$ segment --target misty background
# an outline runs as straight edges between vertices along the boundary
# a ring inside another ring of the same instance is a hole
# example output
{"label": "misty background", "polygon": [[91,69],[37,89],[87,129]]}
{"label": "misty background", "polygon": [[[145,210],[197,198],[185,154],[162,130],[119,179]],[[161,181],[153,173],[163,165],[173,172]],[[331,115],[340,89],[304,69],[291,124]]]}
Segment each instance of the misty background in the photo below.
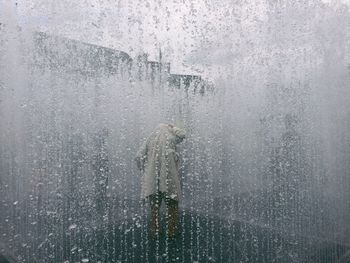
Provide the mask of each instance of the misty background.
{"label": "misty background", "polygon": [[183,195],[182,212],[182,247],[176,248],[179,258],[165,251],[165,262],[235,262],[338,262],[349,249],[350,195],[350,147],[349,32],[350,18],[348,1],[175,1],[118,1],[0,1],[0,161],[0,205],[1,253],[22,262],[153,262],[147,237],[147,205],[140,200],[140,174],[134,163],[135,152],[160,122],[171,122],[185,129],[188,135],[180,148]]}

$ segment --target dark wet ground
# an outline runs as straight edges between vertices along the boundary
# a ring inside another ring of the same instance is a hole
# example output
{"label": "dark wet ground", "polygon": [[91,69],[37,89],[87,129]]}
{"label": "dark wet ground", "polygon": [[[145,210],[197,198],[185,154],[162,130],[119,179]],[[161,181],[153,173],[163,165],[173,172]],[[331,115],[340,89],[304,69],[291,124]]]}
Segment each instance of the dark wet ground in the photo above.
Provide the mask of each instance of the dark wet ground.
{"label": "dark wet ground", "polygon": [[10,263],[10,261],[8,261],[8,260],[5,256],[1,255],[0,256],[0,263]]}
{"label": "dark wet ground", "polygon": [[[151,237],[148,232],[148,217],[137,215],[133,217],[128,216],[118,224],[114,224],[103,228],[93,227],[93,231],[82,228],[74,234],[67,236],[70,242],[62,242],[53,237],[50,241],[51,245],[43,245],[36,251],[27,248],[22,254],[26,254],[20,262],[63,262],[67,263],[78,262],[109,262],[113,263],[120,262],[182,262],[186,263],[225,262],[288,263],[298,262],[303,263],[335,263],[350,249],[335,243],[278,232],[268,228],[244,222],[223,220],[218,217],[197,214],[193,212],[182,212],[180,218],[180,235],[175,238],[167,238],[165,231],[157,238]],[[166,222],[163,218],[162,229],[166,230]],[[5,258],[1,258],[0,263],[6,263]]]}
{"label": "dark wet ground", "polygon": [[[126,222],[109,234],[109,239],[113,241],[114,246],[107,249],[103,261],[108,262],[227,262],[255,262],[259,263],[286,262],[328,263],[335,262],[347,251],[345,247],[332,243],[278,233],[269,229],[238,221],[228,222],[219,218],[183,213],[181,217],[181,234],[176,238],[167,238],[165,231],[157,238],[152,238],[148,232],[146,217]],[[162,223],[163,230],[166,230],[166,223],[164,219]]]}

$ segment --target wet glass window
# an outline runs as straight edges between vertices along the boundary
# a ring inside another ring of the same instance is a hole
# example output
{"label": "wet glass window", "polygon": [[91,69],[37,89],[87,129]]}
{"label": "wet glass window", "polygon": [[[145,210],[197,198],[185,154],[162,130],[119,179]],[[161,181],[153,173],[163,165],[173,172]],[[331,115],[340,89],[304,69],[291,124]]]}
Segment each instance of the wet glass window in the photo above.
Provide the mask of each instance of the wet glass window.
{"label": "wet glass window", "polygon": [[105,0],[50,1],[46,0],[0,1],[0,262],[85,263],[157,262],[300,263],[350,263],[350,0],[232,0],[109,1]]}

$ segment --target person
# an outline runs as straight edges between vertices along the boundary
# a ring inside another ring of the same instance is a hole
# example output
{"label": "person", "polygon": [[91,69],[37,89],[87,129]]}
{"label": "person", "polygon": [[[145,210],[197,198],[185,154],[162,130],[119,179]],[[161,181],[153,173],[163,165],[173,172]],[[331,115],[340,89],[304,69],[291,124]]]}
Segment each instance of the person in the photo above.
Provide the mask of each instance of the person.
{"label": "person", "polygon": [[168,218],[168,237],[175,237],[178,233],[178,206],[181,196],[181,187],[178,173],[179,167],[179,155],[177,151],[177,145],[183,141],[185,134],[183,130],[171,124],[160,124],[151,134],[144,144],[140,148],[135,158],[137,166],[143,173],[141,195],[141,199],[149,199],[151,210],[151,221],[150,226],[151,234],[155,237],[159,235],[160,226],[159,223],[159,217],[160,207],[163,199],[166,205]]}

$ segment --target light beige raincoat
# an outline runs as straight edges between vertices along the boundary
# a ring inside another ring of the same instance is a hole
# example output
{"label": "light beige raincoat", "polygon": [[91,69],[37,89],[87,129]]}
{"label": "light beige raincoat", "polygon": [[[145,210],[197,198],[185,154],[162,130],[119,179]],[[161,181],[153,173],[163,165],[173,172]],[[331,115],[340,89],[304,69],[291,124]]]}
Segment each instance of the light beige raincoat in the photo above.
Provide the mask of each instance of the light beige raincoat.
{"label": "light beige raincoat", "polygon": [[143,199],[159,191],[166,193],[167,197],[179,201],[181,194],[181,188],[178,174],[179,156],[176,150],[176,145],[184,139],[185,135],[184,131],[172,125],[166,124],[160,124],[143,145],[138,152],[135,159],[139,168],[143,173],[141,195]]}

